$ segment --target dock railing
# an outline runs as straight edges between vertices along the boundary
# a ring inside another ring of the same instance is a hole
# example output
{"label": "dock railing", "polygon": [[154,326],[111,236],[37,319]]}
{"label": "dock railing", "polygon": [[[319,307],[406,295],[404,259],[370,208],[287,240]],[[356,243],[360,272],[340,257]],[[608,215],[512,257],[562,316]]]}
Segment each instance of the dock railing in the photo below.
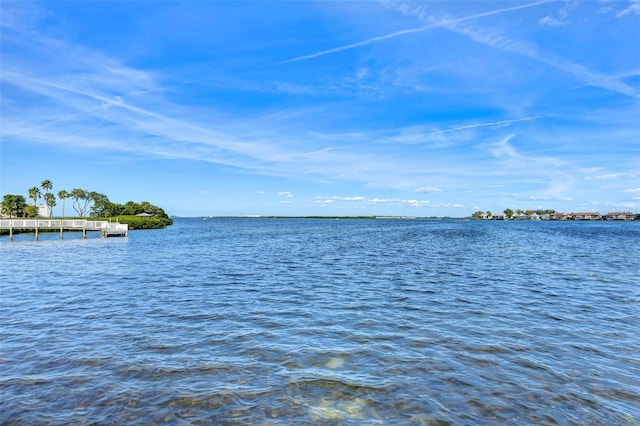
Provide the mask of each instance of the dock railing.
{"label": "dock railing", "polygon": [[100,231],[103,237],[118,236],[128,236],[128,225],[106,221],[101,221],[81,219],[0,219],[0,229],[9,229],[10,235],[10,239],[13,239],[13,230],[34,230],[37,239],[40,230],[60,230],[60,238],[63,238],[63,233],[65,230],[72,231],[82,231],[85,239],[87,231]]}

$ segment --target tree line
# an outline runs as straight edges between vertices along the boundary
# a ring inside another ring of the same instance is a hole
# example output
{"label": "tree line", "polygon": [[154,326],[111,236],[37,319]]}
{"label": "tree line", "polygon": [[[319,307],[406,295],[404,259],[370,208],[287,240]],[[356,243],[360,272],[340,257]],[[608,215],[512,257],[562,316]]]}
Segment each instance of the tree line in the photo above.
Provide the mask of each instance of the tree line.
{"label": "tree line", "polygon": [[137,215],[142,213],[165,219],[169,218],[163,209],[145,201],[139,203],[130,201],[124,204],[111,202],[106,195],[93,191],[78,188],[68,191],[63,189],[57,192],[57,197],[52,191],[54,186],[50,180],[43,180],[39,186],[34,186],[27,191],[28,199],[33,200],[33,204],[28,204],[26,199],[23,195],[15,194],[7,194],[3,196],[1,211],[3,215],[11,217],[37,217],[39,213],[38,200],[43,199],[49,219],[53,216],[53,209],[57,204],[57,200],[61,201],[62,207],[62,213],[61,217],[65,217],[65,208],[66,200],[71,200],[71,205],[80,218],[89,217],[113,217],[123,215]]}

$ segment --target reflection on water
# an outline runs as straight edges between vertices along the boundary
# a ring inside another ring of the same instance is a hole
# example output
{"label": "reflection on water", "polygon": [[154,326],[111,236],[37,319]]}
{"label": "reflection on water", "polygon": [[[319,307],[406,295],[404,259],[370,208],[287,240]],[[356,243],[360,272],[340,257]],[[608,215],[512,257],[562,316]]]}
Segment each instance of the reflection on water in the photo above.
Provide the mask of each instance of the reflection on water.
{"label": "reflection on water", "polygon": [[640,229],[639,223],[476,222],[355,220],[177,219],[173,227],[156,231],[133,231],[128,238],[86,240],[43,235],[37,242],[22,234],[16,241],[0,240],[1,272],[0,424],[173,423],[310,424],[640,424],[640,290],[638,245]]}

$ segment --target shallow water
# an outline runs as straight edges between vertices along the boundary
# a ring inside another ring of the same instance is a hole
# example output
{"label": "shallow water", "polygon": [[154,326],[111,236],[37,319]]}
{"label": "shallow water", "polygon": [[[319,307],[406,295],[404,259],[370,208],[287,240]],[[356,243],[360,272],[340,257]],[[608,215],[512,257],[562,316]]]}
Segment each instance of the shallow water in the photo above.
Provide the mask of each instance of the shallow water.
{"label": "shallow water", "polygon": [[0,238],[0,333],[0,423],[5,424],[453,424],[640,424],[640,223],[513,222],[398,220],[178,219],[166,230],[131,231],[128,238],[82,240],[78,234],[41,234],[39,242],[28,234]]}

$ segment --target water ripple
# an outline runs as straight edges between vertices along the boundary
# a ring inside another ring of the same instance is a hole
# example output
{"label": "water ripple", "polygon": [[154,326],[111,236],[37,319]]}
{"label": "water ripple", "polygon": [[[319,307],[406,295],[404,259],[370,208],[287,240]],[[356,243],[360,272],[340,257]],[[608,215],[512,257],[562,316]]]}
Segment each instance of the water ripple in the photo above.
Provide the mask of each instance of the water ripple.
{"label": "water ripple", "polygon": [[16,242],[0,241],[2,291],[0,295],[0,424],[390,424],[588,424],[627,425],[640,423],[640,318],[640,256],[630,255],[640,238],[638,223],[545,223],[425,221],[178,219],[173,227],[159,231],[132,231],[127,239],[58,239],[43,234],[37,243],[22,236]]}

